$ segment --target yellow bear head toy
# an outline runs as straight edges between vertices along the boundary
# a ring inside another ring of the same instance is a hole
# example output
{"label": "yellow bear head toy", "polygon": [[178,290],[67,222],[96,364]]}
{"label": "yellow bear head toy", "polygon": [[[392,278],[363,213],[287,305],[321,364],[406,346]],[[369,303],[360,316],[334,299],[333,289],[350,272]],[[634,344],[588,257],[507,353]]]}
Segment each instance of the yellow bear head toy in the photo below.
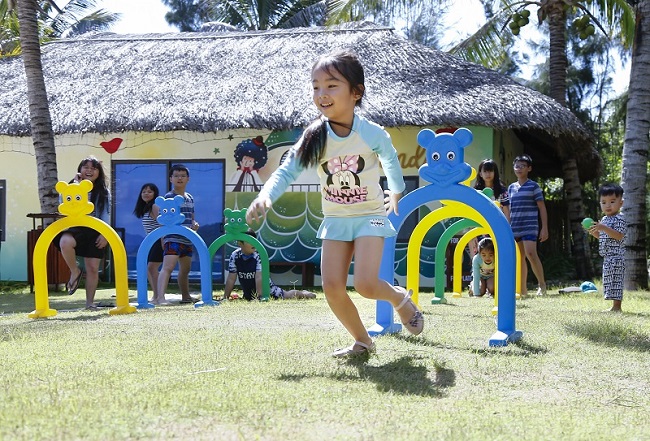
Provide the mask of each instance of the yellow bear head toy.
{"label": "yellow bear head toy", "polygon": [[82,182],[69,184],[63,181],[58,182],[55,187],[62,197],[62,202],[59,206],[59,212],[70,217],[87,215],[92,212],[94,208],[94,204],[88,200],[88,193],[93,189],[93,183],[89,180],[80,181]]}

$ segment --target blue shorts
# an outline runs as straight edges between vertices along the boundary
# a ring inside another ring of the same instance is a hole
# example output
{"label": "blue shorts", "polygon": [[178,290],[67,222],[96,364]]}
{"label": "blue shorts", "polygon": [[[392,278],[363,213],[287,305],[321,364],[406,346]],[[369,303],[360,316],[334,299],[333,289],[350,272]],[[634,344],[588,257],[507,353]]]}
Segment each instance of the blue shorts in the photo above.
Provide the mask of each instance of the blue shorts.
{"label": "blue shorts", "polygon": [[525,235],[523,236],[515,239],[516,242],[525,241],[530,241],[537,242],[538,236],[536,235]]}
{"label": "blue shorts", "polygon": [[374,216],[354,217],[328,217],[324,218],[316,236],[320,239],[343,241],[350,242],[359,237],[369,236],[380,237],[392,237],[397,234],[393,226],[386,216],[378,215]]}
{"label": "blue shorts", "polygon": [[193,257],[193,249],[192,245],[185,244],[176,242],[168,242],[164,244],[164,255],[178,255],[179,258],[186,257]]}

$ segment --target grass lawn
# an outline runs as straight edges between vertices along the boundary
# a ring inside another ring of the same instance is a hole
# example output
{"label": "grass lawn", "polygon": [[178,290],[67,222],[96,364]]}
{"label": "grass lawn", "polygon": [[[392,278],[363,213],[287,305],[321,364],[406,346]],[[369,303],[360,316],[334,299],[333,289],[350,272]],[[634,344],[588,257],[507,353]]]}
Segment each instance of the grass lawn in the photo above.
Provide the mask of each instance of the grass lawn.
{"label": "grass lawn", "polygon": [[[488,347],[488,340],[495,330],[490,298],[448,298],[449,304],[430,305],[431,294],[420,294],[427,322],[422,336],[412,338],[405,333],[377,338],[378,352],[366,363],[349,363],[330,358],[330,351],[352,343],[347,333],[334,317],[321,292],[316,300],[294,300],[251,303],[236,300],[218,306],[195,309],[190,305],[166,306],[122,316],[109,316],[107,309],[96,312],[83,311],[84,288],[73,296],[53,292],[49,304],[60,312],[50,319],[29,319],[26,315],[34,309],[34,297],[26,290],[0,293],[0,440],[147,439],[240,440],[650,440],[650,292],[625,292],[623,315],[600,312],[611,305],[598,294],[559,294],[552,289],[546,297],[517,300],[517,328],[525,334],[520,342],[500,348]],[[367,326],[374,323],[375,303],[352,294]],[[97,300],[111,301],[112,289],[98,290]]]}

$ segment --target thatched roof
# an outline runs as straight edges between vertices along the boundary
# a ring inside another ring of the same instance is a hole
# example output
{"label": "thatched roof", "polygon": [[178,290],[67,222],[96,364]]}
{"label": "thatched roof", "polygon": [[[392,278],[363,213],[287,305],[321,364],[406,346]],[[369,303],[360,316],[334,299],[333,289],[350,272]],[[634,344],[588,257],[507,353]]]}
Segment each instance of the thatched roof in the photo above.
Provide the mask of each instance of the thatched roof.
{"label": "thatched roof", "polygon": [[[601,161],[592,146],[591,135],[574,115],[551,99],[493,71],[402,38],[389,29],[369,24],[332,28],[302,28],[254,32],[177,33],[136,35],[98,34],[89,37],[56,41],[43,46],[43,64],[55,133],[192,130],[204,132],[230,130],[239,128],[282,129],[303,126],[317,115],[311,100],[310,67],[317,56],[338,48],[349,48],[358,53],[366,69],[367,93],[362,111],[372,120],[387,127],[436,125],[449,126],[483,125],[499,130],[511,129],[532,140],[561,138],[577,152],[582,179],[593,177]],[[0,134],[27,136],[30,131],[23,65],[19,58],[0,60]],[[559,156],[545,141],[532,141],[530,153],[538,157],[542,152],[556,170],[545,174],[557,176]]]}

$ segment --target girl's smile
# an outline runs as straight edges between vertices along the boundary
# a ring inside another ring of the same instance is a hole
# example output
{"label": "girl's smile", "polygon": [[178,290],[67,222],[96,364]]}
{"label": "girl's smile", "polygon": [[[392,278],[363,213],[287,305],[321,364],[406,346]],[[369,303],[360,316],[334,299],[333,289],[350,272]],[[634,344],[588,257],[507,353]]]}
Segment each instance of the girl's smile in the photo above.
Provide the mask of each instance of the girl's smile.
{"label": "girl's smile", "polygon": [[332,121],[346,125],[351,126],[354,118],[354,108],[357,102],[362,97],[358,93],[352,90],[352,86],[340,73],[333,69],[318,69],[312,72],[313,97],[313,101],[316,106],[323,115]]}
{"label": "girl's smile", "polygon": [[143,201],[148,202],[154,199],[154,191],[150,188],[146,187],[148,188],[143,189],[141,193],[141,197]]}

